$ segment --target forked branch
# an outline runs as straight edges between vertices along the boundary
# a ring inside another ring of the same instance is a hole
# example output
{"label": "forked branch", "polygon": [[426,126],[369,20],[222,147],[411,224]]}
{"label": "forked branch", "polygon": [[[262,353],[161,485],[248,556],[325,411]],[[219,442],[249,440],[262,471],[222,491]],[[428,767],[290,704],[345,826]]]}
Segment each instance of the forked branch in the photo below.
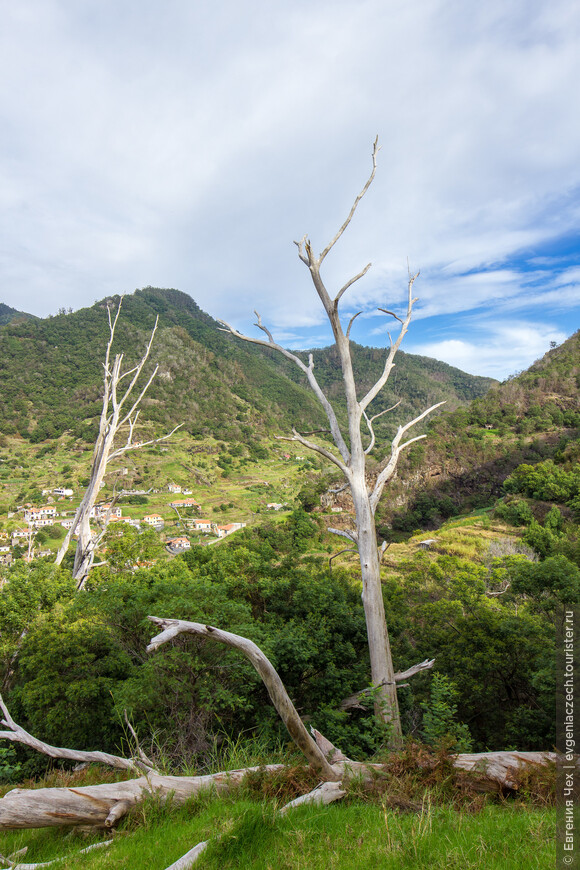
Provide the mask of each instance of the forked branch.
{"label": "forked branch", "polygon": [[435,404],[423,412],[411,421],[404,425],[399,427],[396,435],[391,444],[391,455],[387,464],[377,477],[373,490],[370,496],[370,501],[371,509],[374,515],[385,485],[395,472],[398,460],[401,452],[413,443],[426,437],[425,435],[419,435],[401,444],[401,440],[403,436],[409,429],[446,402],[443,401]]}
{"label": "forked branch", "polygon": [[307,366],[300,357],[275,342],[271,333],[263,324],[260,316],[255,312],[258,318],[256,325],[268,336],[268,340],[247,336],[241,333],[224,320],[218,320],[223,326],[220,331],[228,332],[235,337],[247,342],[275,350],[296,364],[306,376],[310,386],[324,410],[330,425],[330,430],[334,441],[344,461],[348,462],[350,453],[342,434],[333,407],[320,386],[314,374],[314,365],[312,353],[309,357],[309,362]]}

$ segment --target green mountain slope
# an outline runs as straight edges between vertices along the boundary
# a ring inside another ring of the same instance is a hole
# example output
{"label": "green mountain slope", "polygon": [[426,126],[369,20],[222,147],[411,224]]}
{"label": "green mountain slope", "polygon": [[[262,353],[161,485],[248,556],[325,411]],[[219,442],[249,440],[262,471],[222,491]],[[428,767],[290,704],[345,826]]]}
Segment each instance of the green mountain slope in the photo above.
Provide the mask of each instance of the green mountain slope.
{"label": "green mountain slope", "polygon": [[3,303],[0,303],[0,326],[16,321],[29,320],[33,320],[37,319],[35,316],[15,309]]}
{"label": "green mountain slope", "polygon": [[[534,463],[563,451],[567,443],[579,437],[580,417],[580,332],[577,332],[559,347],[551,350],[527,370],[501,384],[493,386],[484,396],[451,413],[443,413],[430,424],[428,438],[404,458],[400,466],[399,480],[394,487],[394,496],[389,505],[383,505],[383,517],[388,523],[396,514],[417,513],[417,500],[451,500],[457,509],[469,509],[489,505],[501,494],[503,481],[521,462]],[[408,528],[415,528],[419,526],[409,515]]]}
{"label": "green mountain slope", "polygon": [[[242,342],[219,330],[219,324],[202,311],[189,296],[176,290],[144,289],[124,298],[114,351],[123,352],[128,363],[139,359],[157,315],[159,326],[152,353],[152,364],[159,363],[159,372],[143,405],[142,420],[158,431],[181,421],[192,435],[212,434],[227,441],[255,439],[256,435],[287,432],[292,426],[307,429],[325,426],[321,410],[297,368],[276,353]],[[0,328],[0,390],[4,399],[0,411],[0,433],[22,435],[36,442],[70,431],[91,441],[99,409],[103,357],[108,335],[105,299],[91,307],[72,313],[18,323],[12,322]],[[493,381],[476,378],[433,360],[401,354],[393,384],[376,403],[377,412],[402,397],[403,401],[386,427],[420,413],[428,405],[446,399],[453,408],[485,392]],[[315,361],[320,381],[337,402],[339,416],[341,375],[333,348],[315,351]],[[355,368],[363,390],[379,376],[386,351],[354,346]]]}

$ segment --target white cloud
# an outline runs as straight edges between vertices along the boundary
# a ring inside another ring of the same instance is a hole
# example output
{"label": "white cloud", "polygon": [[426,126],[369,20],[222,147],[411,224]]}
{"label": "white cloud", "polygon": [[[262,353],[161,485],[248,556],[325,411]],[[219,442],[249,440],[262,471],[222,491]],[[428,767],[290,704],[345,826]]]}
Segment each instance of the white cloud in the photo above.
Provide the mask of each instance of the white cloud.
{"label": "white cloud", "polygon": [[490,324],[470,334],[468,338],[453,338],[411,345],[406,349],[411,352],[441,360],[472,374],[478,374],[503,380],[509,375],[526,368],[547,352],[551,341],[562,342],[568,336],[562,330],[549,324],[514,321],[507,324]]}
{"label": "white cloud", "polygon": [[[580,71],[577,37],[580,8],[573,0],[515,0],[468,4],[460,0],[359,0],[297,0],[292,4],[273,4],[264,0],[218,0],[213,5],[182,0],[120,4],[107,0],[21,0],[5,8],[0,43],[2,145],[0,149],[1,250],[2,301],[43,315],[63,305],[82,306],[112,291],[147,285],[173,286],[189,292],[205,310],[245,327],[255,307],[281,335],[321,326],[325,316],[291,241],[308,231],[319,251],[333,235],[367,176],[372,139],[380,132],[382,146],[376,180],[349,229],[324,266],[330,288],[338,287],[371,258],[374,270],[349,291],[348,307],[400,306],[405,294],[407,255],[413,268],[421,268],[417,319],[489,308],[520,310],[526,298],[556,305],[557,282],[539,273],[553,268],[549,257],[540,258],[534,279],[505,264],[517,251],[553,240],[579,226],[580,129],[573,111]],[[574,305],[572,272],[558,305]]]}

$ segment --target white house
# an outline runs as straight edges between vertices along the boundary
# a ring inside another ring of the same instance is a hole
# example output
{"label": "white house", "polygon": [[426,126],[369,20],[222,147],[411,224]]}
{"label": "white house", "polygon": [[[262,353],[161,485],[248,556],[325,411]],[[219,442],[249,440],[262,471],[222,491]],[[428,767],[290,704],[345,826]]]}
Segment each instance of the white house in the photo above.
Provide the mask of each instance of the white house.
{"label": "white house", "polygon": [[37,508],[30,507],[25,510],[24,515],[25,521],[31,524],[37,525],[39,521],[47,519],[54,519],[56,516],[56,508],[52,506],[48,505]]}
{"label": "white house", "polygon": [[153,515],[148,515],[143,518],[143,521],[148,525],[159,529],[164,527],[164,520],[160,515],[156,514],[151,514]]}
{"label": "white house", "polygon": [[198,519],[193,520],[193,529],[198,530],[209,532],[213,531],[216,524],[210,520]]}
{"label": "white house", "polygon": [[246,523],[232,523],[228,524],[222,525],[217,526],[216,534],[218,538],[224,537],[246,526]]}
{"label": "white house", "polygon": [[171,501],[170,506],[176,508],[192,508],[199,509],[200,505],[195,499],[191,498],[186,499]]}
{"label": "white house", "polygon": [[167,541],[167,546],[170,550],[178,552],[182,552],[190,549],[191,545],[189,540],[186,537],[182,536]]}
{"label": "white house", "polygon": [[182,492],[181,486],[173,482],[168,484],[168,491],[175,494],[180,493]]}
{"label": "white house", "polygon": [[101,519],[107,516],[108,513],[110,519],[115,518],[122,518],[122,508],[118,506],[111,507],[111,503],[102,503],[94,506],[89,513],[89,518]]}
{"label": "white house", "polygon": [[73,489],[60,486],[54,489],[53,492],[54,495],[61,496],[63,497],[68,496],[68,497],[73,496]]}

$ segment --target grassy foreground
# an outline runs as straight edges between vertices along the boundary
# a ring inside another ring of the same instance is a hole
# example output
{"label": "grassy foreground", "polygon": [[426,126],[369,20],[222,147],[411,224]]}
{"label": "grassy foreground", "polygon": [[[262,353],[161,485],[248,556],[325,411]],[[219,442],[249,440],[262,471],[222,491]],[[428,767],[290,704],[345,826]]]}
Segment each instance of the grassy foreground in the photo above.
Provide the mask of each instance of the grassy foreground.
{"label": "grassy foreground", "polygon": [[386,809],[384,805],[353,800],[324,807],[303,807],[279,817],[275,802],[205,797],[178,809],[149,802],[114,835],[111,846],[78,856],[79,850],[94,842],[112,838],[108,835],[85,836],[76,832],[63,836],[62,830],[23,831],[6,834],[0,838],[0,851],[4,856],[28,845],[25,862],[44,861],[57,857],[71,856],[54,866],[61,868],[162,870],[202,840],[210,840],[210,844],[194,866],[204,870],[228,870],[233,867],[248,870],[355,870],[441,868],[508,870],[553,867],[555,858],[555,809],[537,809],[516,803],[488,804],[473,812],[425,803],[419,811],[407,812]]}

